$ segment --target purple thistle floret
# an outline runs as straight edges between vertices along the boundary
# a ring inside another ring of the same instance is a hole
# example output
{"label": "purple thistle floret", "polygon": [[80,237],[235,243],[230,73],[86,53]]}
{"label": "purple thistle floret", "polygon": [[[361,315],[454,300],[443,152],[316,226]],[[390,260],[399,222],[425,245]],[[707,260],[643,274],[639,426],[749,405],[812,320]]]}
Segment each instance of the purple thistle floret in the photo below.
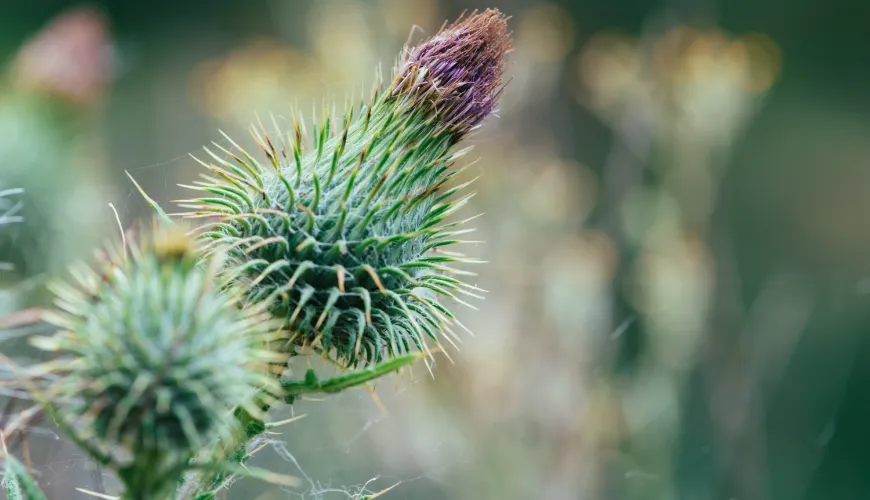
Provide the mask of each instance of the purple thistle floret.
{"label": "purple thistle floret", "polygon": [[444,27],[433,37],[417,46],[406,49],[396,71],[392,95],[407,97],[417,106],[426,106],[438,116],[444,127],[462,136],[480,123],[493,112],[503,88],[504,56],[511,48],[511,36],[507,29],[507,18],[496,9],[489,9],[481,13],[476,12],[466,18]]}

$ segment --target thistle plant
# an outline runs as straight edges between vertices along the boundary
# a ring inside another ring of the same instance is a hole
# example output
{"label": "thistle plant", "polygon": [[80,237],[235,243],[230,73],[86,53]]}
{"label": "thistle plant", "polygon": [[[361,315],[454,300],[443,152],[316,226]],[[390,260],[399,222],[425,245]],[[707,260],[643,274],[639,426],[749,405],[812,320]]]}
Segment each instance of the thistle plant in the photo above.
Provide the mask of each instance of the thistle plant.
{"label": "thistle plant", "polygon": [[258,307],[239,308],[239,293],[220,279],[214,255],[203,266],[190,238],[166,230],[157,232],[151,241],[111,254],[106,252],[98,267],[76,266],[73,283],[53,285],[57,307],[44,318],[59,329],[52,337],[34,338],[34,344],[60,357],[42,367],[52,382],[37,394],[41,400],[51,401],[53,417],[104,464],[114,466],[127,488],[127,498],[158,498],[173,490],[196,450],[241,432],[232,413],[239,408],[257,416],[263,395],[278,392],[276,381],[269,374],[269,365],[277,357],[268,347],[280,332]]}
{"label": "thistle plant", "polygon": [[205,148],[211,162],[201,162],[214,175],[189,187],[206,195],[181,204],[193,210],[186,216],[216,219],[201,235],[209,250],[228,253],[226,265],[254,303],[267,302],[272,315],[283,320],[297,347],[312,346],[332,354],[342,366],[366,365],[416,350],[426,351],[426,338],[451,340],[454,315],[437,301],[439,295],[461,302],[461,296],[479,297],[477,288],[455,277],[466,273],[450,264],[477,262],[444,249],[462,242],[462,222],[449,219],[472,195],[463,195],[466,185],[452,185],[453,161],[466,152],[452,149],[493,112],[502,89],[503,58],[511,45],[505,18],[497,11],[487,10],[451,24],[417,47],[405,49],[388,86],[375,89],[370,102],[347,111],[340,123],[327,116],[313,134],[310,148],[305,145],[302,120],[294,115],[291,132],[268,134],[262,124],[251,130],[265,157],[261,163],[228,138],[237,153],[215,144],[217,151]]}
{"label": "thistle plant", "polygon": [[[251,131],[265,158],[259,162],[227,136],[231,148],[207,148],[209,176],[188,186],[200,196],[180,202],[187,220],[207,221],[187,233],[142,191],[162,222],[150,238],[98,253],[97,266],[74,266],[71,283],[54,285],[55,307],[44,319],[59,329],[53,336],[34,338],[34,344],[56,357],[33,370],[21,371],[33,397],[64,433],[101,464],[115,469],[125,488],[122,499],[212,499],[237,476],[254,476],[289,485],[291,478],[247,467],[245,462],[264,440],[266,411],[279,400],[289,403],[306,393],[334,393],[361,385],[395,371],[432,352],[426,342],[458,339],[450,325],[459,323],[439,297],[463,303],[462,296],[479,297],[480,290],[458,278],[470,272],[452,266],[477,261],[450,250],[469,230],[454,215],[468,201],[467,184],[456,184],[454,161],[468,151],[454,148],[493,113],[503,88],[504,57],[511,45],[505,16],[490,9],[443,27],[433,38],[404,50],[387,84],[376,85],[368,102],[350,108],[338,122],[326,114],[309,136],[301,118],[294,113],[289,133],[281,132],[275,119],[271,136],[260,122]],[[313,351],[336,363],[345,373],[323,380],[310,368],[301,380],[284,378],[292,356]],[[35,484],[3,447],[1,455],[18,484],[33,489]]]}

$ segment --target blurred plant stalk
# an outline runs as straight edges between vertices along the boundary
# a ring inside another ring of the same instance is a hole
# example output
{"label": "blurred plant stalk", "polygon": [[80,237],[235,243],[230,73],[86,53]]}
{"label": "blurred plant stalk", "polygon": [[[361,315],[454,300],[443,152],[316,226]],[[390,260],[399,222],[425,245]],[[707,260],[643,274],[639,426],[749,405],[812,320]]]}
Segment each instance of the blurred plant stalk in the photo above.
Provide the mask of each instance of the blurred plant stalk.
{"label": "blurred plant stalk", "polygon": [[107,22],[98,10],[81,6],[60,14],[21,47],[3,75],[0,84],[0,155],[4,159],[0,171],[0,181],[6,187],[23,188],[21,211],[27,214],[22,223],[0,235],[0,261],[8,262],[15,268],[0,279],[6,289],[0,311],[38,304],[44,300],[42,284],[47,276],[57,271],[89,249],[88,245],[112,223],[111,211],[99,200],[107,194],[98,167],[100,154],[97,139],[97,114],[109,84],[111,47]]}
{"label": "blurred plant stalk", "polygon": [[[624,418],[629,451],[624,464],[614,466],[659,479],[674,477],[675,447],[685,422],[681,420],[683,390],[696,363],[706,363],[702,349],[717,332],[711,318],[721,290],[717,268],[729,260],[721,240],[724,235],[714,216],[720,182],[728,165],[731,146],[756,111],[780,70],[777,45],[762,35],[736,37],[714,28],[702,29],[689,26],[673,26],[638,39],[607,33],[592,38],[580,56],[578,67],[585,90],[580,99],[614,130],[617,143],[604,166],[597,223],[615,244],[620,258],[613,287],[614,327],[623,323],[610,358]],[[638,480],[609,485],[626,498],[656,498],[675,496],[675,482]],[[751,489],[744,492],[751,497],[760,492]]]}

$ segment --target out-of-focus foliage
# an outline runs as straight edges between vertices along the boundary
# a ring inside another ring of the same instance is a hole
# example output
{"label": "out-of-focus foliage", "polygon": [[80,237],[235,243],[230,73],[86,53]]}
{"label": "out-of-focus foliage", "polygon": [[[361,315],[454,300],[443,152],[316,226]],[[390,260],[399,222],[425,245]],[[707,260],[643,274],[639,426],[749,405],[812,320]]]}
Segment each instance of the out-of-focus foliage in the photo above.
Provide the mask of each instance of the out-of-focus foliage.
{"label": "out-of-focus foliage", "polygon": [[109,74],[107,22],[99,11],[88,8],[77,8],[62,13],[18,47],[14,57],[4,65],[5,72],[0,77],[0,155],[3,165],[0,175],[4,184],[25,190],[20,196],[21,210],[29,215],[21,223],[0,235],[0,259],[13,265],[13,272],[3,278],[0,283],[16,283],[19,299],[38,300],[45,279],[91,248],[89,242],[98,237],[101,226],[113,220],[100,213],[107,204],[99,199],[111,191],[100,178],[99,157],[94,154],[95,132],[94,113],[105,91]]}
{"label": "out-of-focus foliage", "polygon": [[[98,174],[67,167],[68,182],[90,186],[96,211],[77,212],[85,203],[53,204],[50,213],[113,231],[112,201],[124,222],[147,212],[122,174],[129,169],[160,202],[186,196],[175,184],[196,178],[198,166],[186,156],[214,138],[219,127],[235,137],[259,114],[286,118],[292,104],[320,111],[324,99],[358,100],[369,91],[377,61],[390,68],[394,52],[409,38],[419,40],[465,8],[497,7],[511,15],[515,45],[499,116],[471,138],[481,161],[467,169],[464,180],[482,174],[466,216],[486,212],[477,225],[475,253],[489,263],[471,283],[489,292],[479,311],[459,317],[475,333],[432,368],[408,377],[323,401],[299,401],[294,408],[310,417],[282,428],[287,447],[262,450],[255,461],[286,463],[287,473],[307,478],[306,498],[355,498],[400,483],[382,498],[648,499],[687,498],[853,499],[869,495],[869,406],[870,234],[863,223],[870,208],[870,103],[865,90],[870,82],[870,31],[865,28],[870,6],[847,0],[671,2],[317,0],[188,3],[105,0],[101,4],[117,43],[115,80],[93,126],[75,129],[97,147],[76,150],[79,165],[108,165]],[[64,487],[70,483],[99,491],[102,478],[38,428],[29,439],[34,473],[51,498],[88,498]],[[11,62],[22,43],[69,3],[13,1],[0,18],[0,52]],[[0,147],[70,159],[60,125],[23,133],[39,116],[27,111],[0,133]],[[290,494],[260,484],[239,484],[236,498],[285,499]],[[4,176],[13,164],[3,157],[0,186],[20,187]],[[90,248],[98,242],[74,228],[82,241],[68,243]],[[30,246],[25,253],[55,252],[60,246]]]}

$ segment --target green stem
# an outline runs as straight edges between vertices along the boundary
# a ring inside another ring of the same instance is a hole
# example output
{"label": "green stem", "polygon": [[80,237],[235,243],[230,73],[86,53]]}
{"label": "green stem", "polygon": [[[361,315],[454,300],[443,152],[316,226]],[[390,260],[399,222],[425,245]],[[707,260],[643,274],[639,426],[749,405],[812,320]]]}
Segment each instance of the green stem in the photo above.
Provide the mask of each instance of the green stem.
{"label": "green stem", "polygon": [[183,467],[188,463],[190,459],[180,457],[169,462],[165,453],[159,450],[139,454],[133,464],[118,470],[118,476],[124,485],[124,492],[121,498],[125,500],[163,500],[171,496],[171,490],[183,473]]}

